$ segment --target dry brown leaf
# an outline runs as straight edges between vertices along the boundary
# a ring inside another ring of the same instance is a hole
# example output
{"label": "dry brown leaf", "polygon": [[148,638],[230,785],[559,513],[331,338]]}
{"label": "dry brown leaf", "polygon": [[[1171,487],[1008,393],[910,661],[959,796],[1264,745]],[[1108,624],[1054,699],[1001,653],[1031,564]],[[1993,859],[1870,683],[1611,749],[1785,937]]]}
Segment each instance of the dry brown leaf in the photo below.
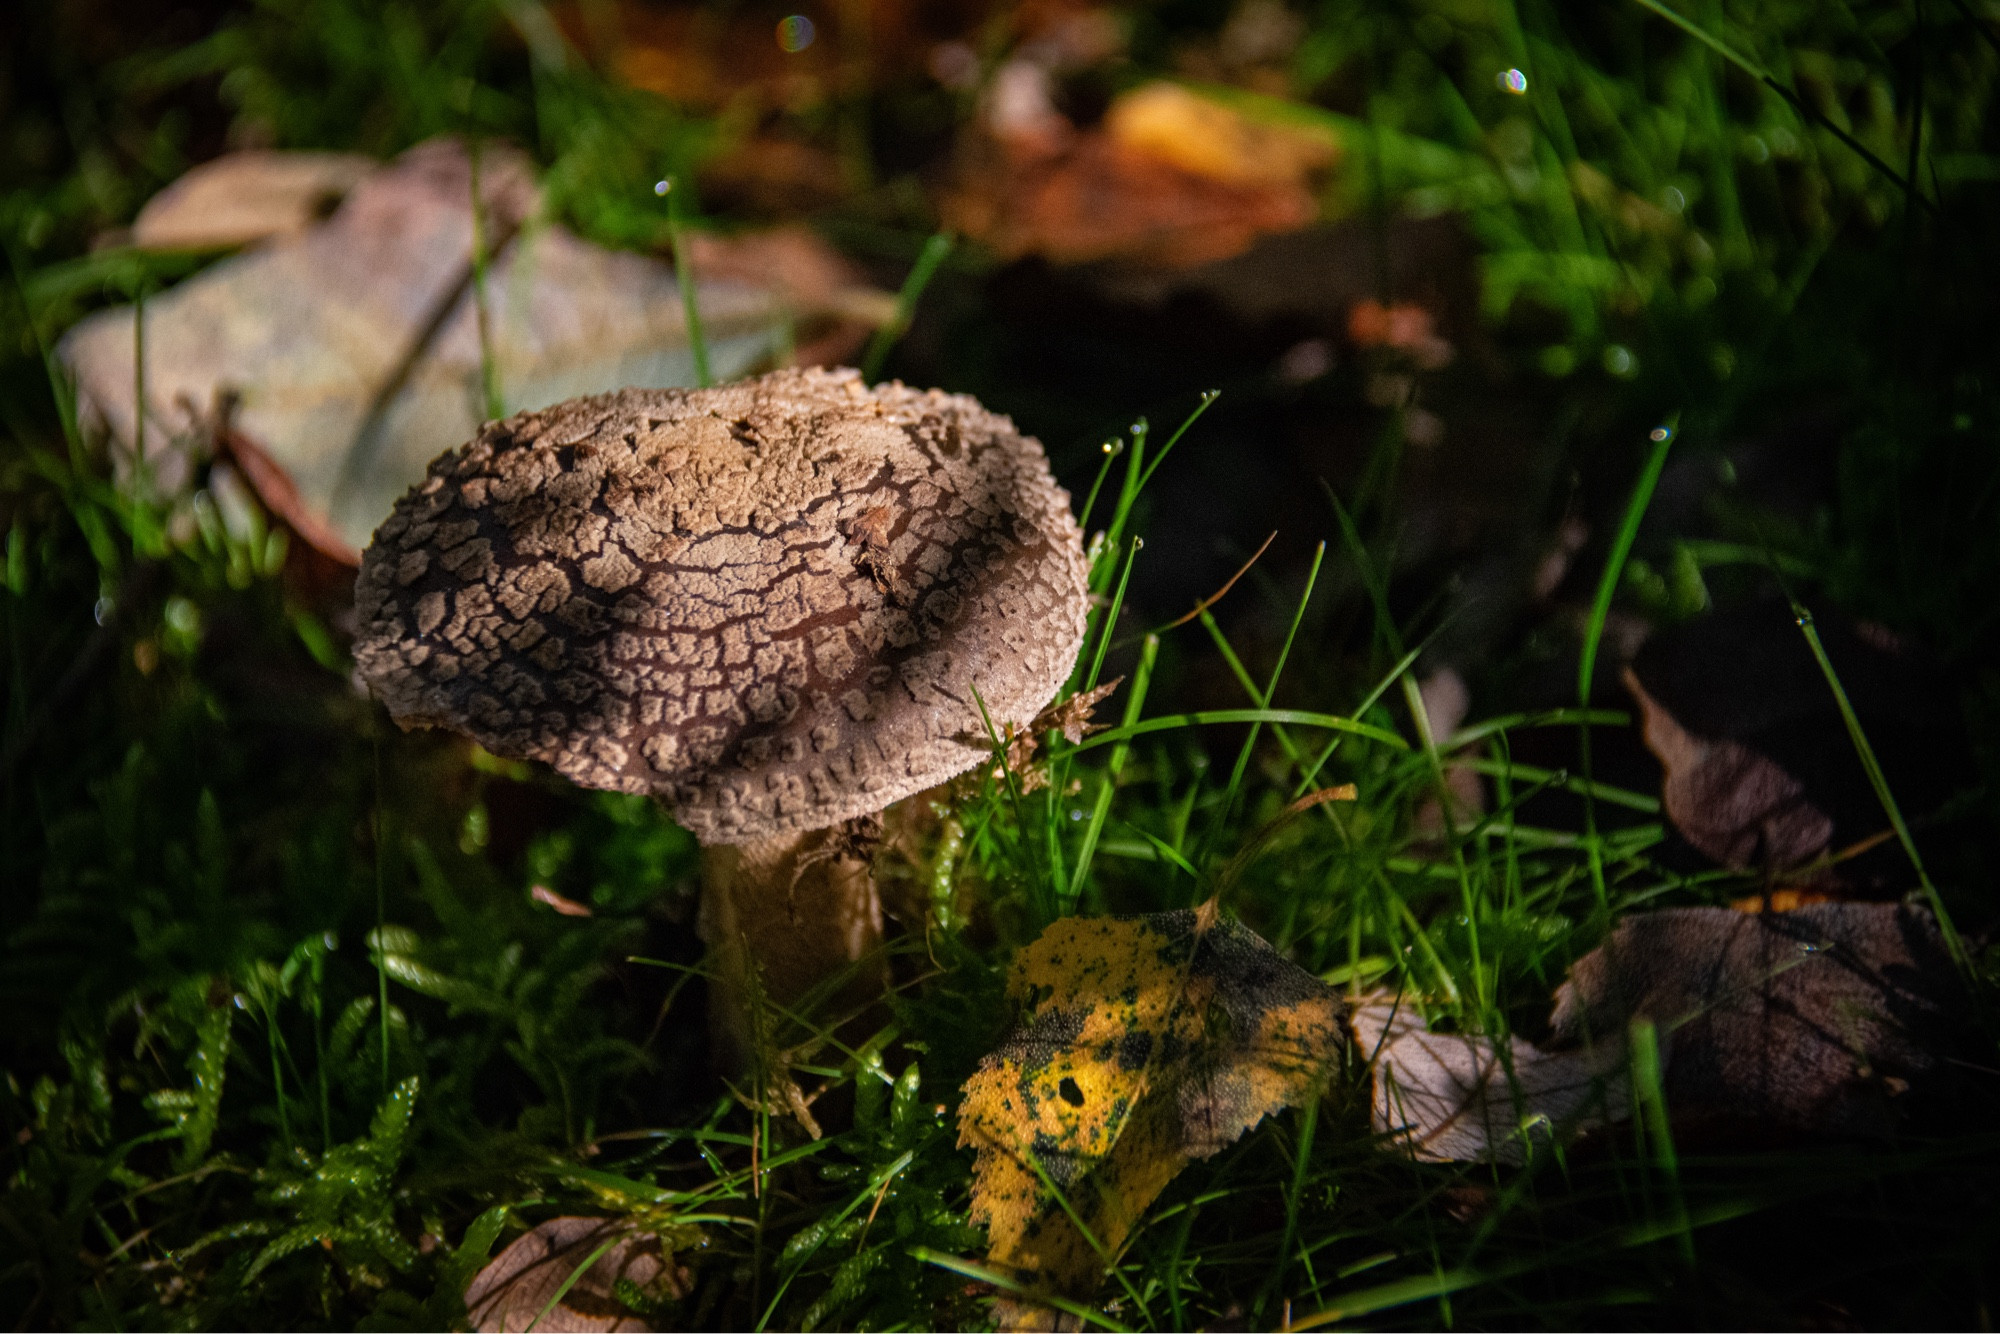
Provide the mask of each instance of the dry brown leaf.
{"label": "dry brown leaf", "polygon": [[1350,1017],[1358,1053],[1373,1065],[1372,1127],[1421,1160],[1433,1161],[1492,1161],[1515,1166],[1527,1160],[1529,1144],[1559,1138],[1623,1116],[1628,1100],[1622,1039],[1583,1051],[1544,1052],[1517,1038],[1510,1038],[1504,1051],[1488,1036],[1432,1032],[1420,1013],[1404,997],[1370,997]]}
{"label": "dry brown leaf", "polygon": [[[484,1267],[467,1288],[464,1299],[472,1328],[486,1334],[534,1330],[560,1334],[581,1334],[598,1331],[639,1334],[652,1328],[618,1297],[618,1284],[628,1281],[643,1297],[654,1300],[685,1295],[688,1279],[656,1235],[615,1219],[570,1216],[550,1219],[516,1240]],[[574,1275],[575,1279],[552,1308],[549,1302]],[[582,1273],[577,1272],[595,1253],[597,1258]]]}
{"label": "dry brown leaf", "polygon": [[1552,1046],[1616,1039],[1633,1017],[1650,1019],[1659,1027],[1666,1098],[1674,1114],[1818,1133],[1884,1133],[1934,1101],[1933,1082],[1960,1068],[1951,1058],[1963,1048],[1968,999],[1931,915],[1923,909],[1893,904],[1820,902],[1789,912],[1748,914],[1721,908],[1674,908],[1625,918],[1601,947],[1577,961],[1554,1001]]}
{"label": "dry brown leaf", "polygon": [[1091,733],[1104,730],[1109,725],[1096,723],[1092,719],[1095,708],[1118,689],[1124,678],[1120,676],[1091,690],[1073,695],[1044,709],[1033,722],[1032,730],[1037,733],[1057,729],[1071,745],[1079,744]]}
{"label": "dry brown leaf", "polygon": [[971,1215],[988,1228],[990,1258],[1036,1286],[1088,1297],[1149,1204],[1190,1159],[1211,1156],[1270,1114],[1315,1095],[1344,1041],[1338,994],[1285,960],[1250,930],[1220,918],[1213,900],[1199,908],[1136,918],[1063,919],[1016,957],[1008,992],[1035,1009],[967,1084],[959,1115],[960,1143],[978,1149]]}
{"label": "dry brown leaf", "polygon": [[[358,184],[330,220],[308,232],[223,261],[145,304],[145,460],[155,485],[171,492],[191,477],[191,449],[223,396],[236,396],[233,423],[288,475],[304,505],[348,545],[358,548],[433,457],[473,435],[481,420],[481,346],[471,288],[471,164],[462,144],[439,139],[419,146]],[[508,407],[516,410],[617,387],[691,385],[694,375],[676,279],[668,267],[644,256],[599,250],[559,227],[532,224],[538,201],[529,163],[521,154],[490,144],[482,150],[480,178],[489,236],[520,235],[493,258],[488,284],[493,350]],[[65,336],[60,353],[76,375],[84,418],[131,450],[137,440],[134,310],[127,306],[92,315]],[[768,292],[743,285],[704,283],[701,299],[713,371],[726,379],[771,356],[783,336],[779,304]]]}
{"label": "dry brown leaf", "polygon": [[[1374,1128],[1399,1139],[1420,1159],[1521,1163],[1528,1141],[1626,1119],[1630,1114],[1626,1035],[1634,1019],[1655,1024],[1666,1104],[1679,1125],[1817,1134],[1880,1134],[1942,1112],[1965,1115],[1965,1079],[1979,1079],[1966,1024],[1966,995],[1929,913],[1888,904],[1818,903],[1787,912],[1751,914],[1720,908],[1672,909],[1626,917],[1601,947],[1577,961],[1556,994],[1550,1042],[1542,1048],[1511,1038],[1504,1052],[1488,1037],[1431,1033],[1418,1014],[1386,997],[1359,1006],[1352,1020],[1360,1054],[1374,1063]],[[2000,1080],[1987,1076],[1983,1096],[1990,1100]]]}
{"label": "dry brown leaf", "polygon": [[1696,849],[1731,869],[1746,870],[1758,865],[1774,873],[1805,866],[1825,853],[1833,835],[1833,821],[1806,798],[1803,784],[1768,758],[1731,739],[1712,740],[1689,733],[1642,685],[1636,673],[1628,666],[1622,678],[1640,708],[1643,740],[1664,767],[1662,806],[1675,827]]}
{"label": "dry brown leaf", "polygon": [[149,250],[229,248],[303,232],[329,215],[341,199],[380,164],[362,154],[242,150],[195,166],[154,196],[141,209],[132,226],[132,244]]}

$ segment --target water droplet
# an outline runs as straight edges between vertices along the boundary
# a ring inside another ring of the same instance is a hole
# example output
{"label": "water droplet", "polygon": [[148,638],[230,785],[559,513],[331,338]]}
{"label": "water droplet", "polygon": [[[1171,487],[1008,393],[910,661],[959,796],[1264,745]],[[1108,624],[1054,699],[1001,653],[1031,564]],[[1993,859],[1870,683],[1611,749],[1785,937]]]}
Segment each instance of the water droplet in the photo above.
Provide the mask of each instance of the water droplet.
{"label": "water droplet", "polygon": [[1141,418],[1134,421],[1129,429],[1131,433],[1136,436],[1143,435],[1148,431],[1148,423],[1146,419]]}
{"label": "water droplet", "polygon": [[112,613],[114,606],[113,600],[109,597],[99,597],[93,607],[93,615],[96,623],[102,626]]}
{"label": "water droplet", "polygon": [[1653,429],[1649,434],[1649,439],[1656,443],[1666,442],[1673,437],[1674,432],[1671,427],[1663,425]]}
{"label": "water droplet", "polygon": [[1103,453],[1108,456],[1115,456],[1122,451],[1123,445],[1121,440],[1112,439],[1104,442],[1101,447]]}
{"label": "water droplet", "polygon": [[654,183],[653,190],[656,196],[663,197],[667,196],[673,187],[671,179],[663,178]]}
{"label": "water droplet", "polygon": [[1222,391],[1219,389],[1212,388],[1203,392],[1201,397],[1204,404],[1211,403],[1219,397]]}
{"label": "water droplet", "polygon": [[794,14],[779,21],[776,26],[777,42],[781,49],[788,53],[797,53],[803,51],[813,43],[816,35],[815,25],[804,15]]}
{"label": "water droplet", "polygon": [[1081,821],[1084,816],[1083,810],[1076,808],[1072,808],[1069,813],[1070,818],[1074,821]]}
{"label": "water droplet", "polygon": [[1496,84],[1501,90],[1517,95],[1525,94],[1528,84],[1526,75],[1517,68],[1510,68],[1499,73],[1495,77]]}
{"label": "water droplet", "polygon": [[1143,549],[1145,540],[1141,537],[1133,537],[1133,550],[1136,551]]}

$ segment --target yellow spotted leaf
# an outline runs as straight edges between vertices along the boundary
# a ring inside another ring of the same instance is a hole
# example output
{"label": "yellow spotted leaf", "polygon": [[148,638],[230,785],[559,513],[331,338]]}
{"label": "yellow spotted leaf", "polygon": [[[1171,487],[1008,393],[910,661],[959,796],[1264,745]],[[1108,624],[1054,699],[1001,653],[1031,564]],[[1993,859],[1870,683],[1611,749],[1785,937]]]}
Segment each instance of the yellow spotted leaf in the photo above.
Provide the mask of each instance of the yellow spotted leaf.
{"label": "yellow spotted leaf", "polygon": [[1065,919],[1056,923],[1015,959],[1008,992],[1032,1010],[967,1083],[959,1117],[960,1143],[977,1149],[972,1216],[988,1227],[990,1259],[1038,1287],[1087,1297],[1150,1203],[1189,1160],[1213,1155],[1267,1116],[1313,1095],[1345,1040],[1339,994],[1287,961],[1251,930],[1220,917],[1212,901],[1197,909],[1130,918]]}

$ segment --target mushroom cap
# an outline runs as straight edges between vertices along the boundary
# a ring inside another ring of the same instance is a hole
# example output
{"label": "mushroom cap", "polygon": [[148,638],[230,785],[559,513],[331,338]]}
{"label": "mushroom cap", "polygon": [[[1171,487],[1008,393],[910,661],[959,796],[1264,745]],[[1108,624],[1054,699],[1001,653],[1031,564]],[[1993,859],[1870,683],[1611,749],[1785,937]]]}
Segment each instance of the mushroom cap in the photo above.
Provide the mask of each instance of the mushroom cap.
{"label": "mushroom cap", "polygon": [[866,384],[855,371],[788,370],[708,390],[634,390],[583,398],[487,424],[476,439],[439,459],[374,534],[357,583],[357,667],[402,726],[440,726],[467,734],[495,754],[545,762],[584,787],[652,794],[705,843],[737,843],[820,828],[869,813],[966,770],[991,753],[979,702],[997,728],[1027,725],[1067,679],[1084,635],[1089,593],[1079,530],[1038,443],[966,396]]}

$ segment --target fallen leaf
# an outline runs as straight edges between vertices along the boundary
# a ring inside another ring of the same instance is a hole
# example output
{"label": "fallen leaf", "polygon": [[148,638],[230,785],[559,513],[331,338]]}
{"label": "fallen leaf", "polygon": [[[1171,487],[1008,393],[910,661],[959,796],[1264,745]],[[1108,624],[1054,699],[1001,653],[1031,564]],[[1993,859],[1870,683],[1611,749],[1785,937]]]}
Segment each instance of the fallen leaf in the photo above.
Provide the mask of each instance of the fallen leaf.
{"label": "fallen leaf", "polygon": [[1105,128],[1113,143],[1129,153],[1150,158],[1224,184],[1245,187],[1308,187],[1316,176],[1332,168],[1340,158],[1340,145],[1331,135],[1292,124],[1257,119],[1177,84],[1153,81],[1120,95],[1106,111]]}
{"label": "fallen leaf", "polygon": [[356,184],[380,165],[360,154],[310,152],[246,151],[231,153],[192,168],[154,196],[141,209],[132,225],[132,244],[149,250],[229,248],[302,232],[326,218]]}
{"label": "fallen leaf", "polygon": [[1551,1047],[1577,1047],[1589,1041],[1615,1040],[1635,1017],[1658,1025],[1667,1102],[1676,1117],[1699,1117],[1813,1133],[1878,1135],[1950,1101],[1945,1094],[1967,1042],[1968,998],[1930,912],[1901,904],[1818,903],[1787,912],[1748,914],[1721,908],[1680,908],[1635,915],[1622,920],[1602,946],[1575,962],[1554,1000]]}
{"label": "fallen leaf", "polygon": [[[940,204],[947,224],[1011,258],[1035,253],[1062,264],[1111,259],[1154,270],[1189,268],[1240,254],[1260,235],[1301,229],[1319,216],[1313,179],[1339,158],[1330,139],[1289,126],[1266,124],[1174,85],[1147,85],[1114,101],[1101,128],[1079,132],[1047,102],[1046,83],[1027,62],[1009,62],[989,91],[986,131],[969,139],[957,186]],[[1010,67],[1025,77],[1008,79]]]}
{"label": "fallen leaf", "polygon": [[[118,442],[128,466],[141,446],[152,484],[168,494],[188,483],[218,402],[234,396],[233,424],[291,479],[297,498],[346,545],[358,548],[433,457],[473,435],[481,421],[481,344],[472,286],[471,164],[465,148],[450,139],[420,145],[358,183],[327,223],[224,261],[146,302],[143,377],[135,374],[135,314],[130,306],[99,312],[66,334],[60,352],[77,379],[83,419]],[[695,382],[677,282],[670,268],[645,256],[603,250],[533,218],[539,205],[530,166],[521,154],[490,143],[481,152],[480,181],[488,237],[518,236],[494,255],[487,284],[493,354],[507,406],[519,410],[621,386],[667,387]],[[767,290],[721,282],[700,285],[712,370],[727,379],[772,356],[782,339],[781,305]],[[145,432],[139,433],[135,385],[144,378]]]}
{"label": "fallen leaf", "polygon": [[1667,815],[1684,838],[1698,850],[1730,869],[1746,870],[1759,865],[1775,874],[1807,865],[1825,853],[1833,835],[1833,821],[1806,798],[1802,784],[1767,757],[1734,740],[1702,738],[1688,731],[1645,688],[1629,666],[1622,678],[1640,708],[1643,741],[1663,765],[1662,803]]}
{"label": "fallen leaf", "polygon": [[1351,1018],[1357,1052],[1373,1066],[1371,1105],[1373,1128],[1419,1159],[1430,1161],[1491,1161],[1516,1166],[1527,1160],[1529,1144],[1561,1139],[1609,1120],[1623,1119],[1628,1100],[1623,1043],[1601,1043],[1586,1051],[1546,1052],[1510,1036],[1504,1050],[1488,1036],[1434,1032],[1406,997],[1372,997],[1356,1007]]}
{"label": "fallen leaf", "polygon": [[[480,1271],[463,1295],[472,1328],[486,1334],[534,1330],[562,1334],[602,1331],[635,1334],[653,1329],[618,1296],[621,1283],[628,1283],[644,1298],[655,1300],[685,1295],[687,1279],[664,1250],[659,1236],[614,1219],[568,1216],[547,1220],[516,1240]],[[549,1304],[566,1282],[571,1284],[552,1308]],[[587,1269],[579,1270],[595,1254]]]}
{"label": "fallen leaf", "polygon": [[1555,997],[1551,1039],[1540,1047],[1509,1037],[1504,1050],[1489,1036],[1432,1033],[1408,1002],[1376,997],[1357,1007],[1352,1019],[1358,1052],[1373,1064],[1373,1125],[1423,1160],[1523,1162],[1528,1141],[1576,1133],[1630,1117],[1627,1034],[1635,1019],[1655,1024],[1667,1106],[1677,1126],[1832,1135],[1884,1135],[1944,1114],[1964,1117],[1975,1093],[1989,1106],[2000,1080],[1979,1074],[1965,994],[1930,913],[1893,904],[1818,903],[1789,912],[1746,913],[1720,908],[1670,909],[1626,917],[1602,946],[1576,961]]}
{"label": "fallen leaf", "polygon": [[961,1144],[977,1148],[972,1217],[988,1227],[990,1259],[1041,1287],[1088,1296],[1148,1205],[1189,1160],[1213,1155],[1268,1115],[1313,1096],[1344,1045],[1340,997],[1239,924],[1221,919],[1213,900],[1197,909],[1134,918],[1062,919],[1013,962],[1008,992],[1034,1010],[967,1083],[959,1116]]}
{"label": "fallen leaf", "polygon": [[[1667,771],[1662,793],[1666,816],[1691,849],[1727,866],[1766,873],[1764,889],[1797,888],[1874,899],[1897,897],[1908,885],[1907,866],[1823,672],[1786,601],[1763,598],[1720,608],[1649,634],[1630,666],[1648,742]],[[1829,615],[1818,617],[1816,631],[1896,799],[1912,822],[1936,815],[1980,782],[1954,683],[1943,667],[1921,648]]]}

